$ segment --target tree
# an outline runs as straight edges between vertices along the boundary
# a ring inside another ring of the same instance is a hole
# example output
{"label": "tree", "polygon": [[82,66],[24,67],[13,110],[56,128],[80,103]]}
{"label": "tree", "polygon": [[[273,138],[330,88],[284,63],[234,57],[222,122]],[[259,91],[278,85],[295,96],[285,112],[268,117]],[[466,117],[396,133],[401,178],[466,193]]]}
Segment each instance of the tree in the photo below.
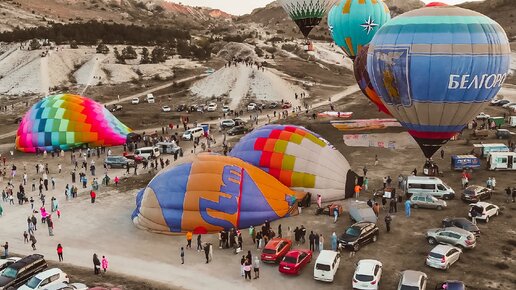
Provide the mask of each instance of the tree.
{"label": "tree", "polygon": [[73,40],[70,45],[70,48],[73,49],[78,49],[78,45],[76,41],[74,40]]}
{"label": "tree", "polygon": [[117,63],[121,64],[125,64],[125,60],[120,53],[116,47],[114,49],[115,58],[117,59]]}
{"label": "tree", "polygon": [[122,51],[122,56],[125,60],[128,59],[137,59],[137,53],[133,47],[131,46],[126,46]]}
{"label": "tree", "polygon": [[164,49],[163,48],[158,46],[154,48],[151,55],[152,63],[156,63],[165,62],[167,59],[167,57]]}
{"label": "tree", "polygon": [[96,49],[96,53],[108,54],[109,52],[109,48],[104,43],[100,43],[97,47]]}
{"label": "tree", "polygon": [[41,43],[36,39],[32,39],[30,43],[29,44],[30,50],[36,50],[41,48]]}
{"label": "tree", "polygon": [[140,64],[149,64],[151,62],[149,58],[149,52],[147,48],[145,46],[142,51],[141,60],[140,59]]}

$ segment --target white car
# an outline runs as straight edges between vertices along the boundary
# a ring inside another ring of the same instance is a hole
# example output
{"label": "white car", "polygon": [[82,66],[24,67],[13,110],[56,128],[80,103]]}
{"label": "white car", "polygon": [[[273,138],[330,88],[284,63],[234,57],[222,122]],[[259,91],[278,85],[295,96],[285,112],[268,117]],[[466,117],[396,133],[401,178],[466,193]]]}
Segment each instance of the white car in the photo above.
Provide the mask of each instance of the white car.
{"label": "white car", "polygon": [[86,285],[81,283],[72,283],[70,284],[66,283],[62,282],[64,283],[60,283],[47,287],[43,288],[43,290],[87,290],[90,288]]}
{"label": "white car", "polygon": [[12,264],[16,262],[22,258],[16,257],[9,257],[5,259],[0,259],[0,273],[6,268],[10,266]]}
{"label": "white car", "polygon": [[410,270],[406,270],[401,273],[401,277],[398,285],[397,290],[426,290],[427,282],[428,278],[426,274],[422,272],[418,271]]}
{"label": "white car", "polygon": [[215,103],[210,103],[209,105],[208,103],[207,110],[209,112],[213,112],[217,110],[217,104]]}
{"label": "white car", "polygon": [[483,220],[487,223],[488,223],[491,217],[496,216],[499,214],[499,207],[493,204],[485,202],[479,202],[468,205],[470,206],[470,211],[468,212],[468,216],[471,217],[471,210],[475,205],[478,209],[482,209],[482,214],[476,217],[477,220]]}
{"label": "white car", "polygon": [[256,103],[250,103],[249,105],[248,103],[247,110],[249,111],[253,111],[257,109],[257,107]]}
{"label": "white car", "polygon": [[139,104],[140,102],[139,98],[133,98],[131,101],[132,104]]}
{"label": "white car", "polygon": [[480,113],[480,114],[476,116],[476,119],[489,119],[491,116],[487,114],[486,114],[483,112]]}
{"label": "white car", "polygon": [[171,112],[171,108],[168,106],[162,106],[162,112]]}
{"label": "white car", "polygon": [[512,102],[502,105],[503,108],[509,108],[513,106],[516,106],[516,102]]}
{"label": "white car", "polygon": [[443,245],[441,244],[436,246],[431,250],[426,259],[426,265],[434,268],[446,270],[453,264],[458,261],[462,252],[459,248],[449,245]]}
{"label": "white car", "polygon": [[68,275],[61,270],[57,268],[52,268],[39,273],[34,276],[28,280],[25,284],[18,288],[18,290],[23,290],[40,289],[58,284],[59,283],[69,283]]}
{"label": "white car", "polygon": [[226,113],[230,112],[230,107],[226,105],[224,105],[222,111],[224,112],[222,113]]}
{"label": "white car", "polygon": [[382,272],[382,263],[376,260],[368,259],[358,261],[352,281],[352,289],[372,289],[377,290],[379,287],[379,283],[381,278]]}
{"label": "white car", "polygon": [[222,120],[220,123],[220,127],[223,129],[230,128],[234,127],[236,124],[234,120],[230,119],[225,119],[227,120]]}

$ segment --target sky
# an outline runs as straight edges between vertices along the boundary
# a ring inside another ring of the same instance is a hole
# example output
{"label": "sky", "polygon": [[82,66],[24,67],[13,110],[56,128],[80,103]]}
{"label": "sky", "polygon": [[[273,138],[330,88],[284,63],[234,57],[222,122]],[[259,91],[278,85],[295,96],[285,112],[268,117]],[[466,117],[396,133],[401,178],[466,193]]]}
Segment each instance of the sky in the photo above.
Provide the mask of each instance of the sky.
{"label": "sky", "polygon": [[[235,15],[241,15],[249,13],[254,9],[259,7],[263,7],[267,4],[274,1],[270,0],[180,0],[167,0],[173,2],[180,3],[192,6],[201,6],[221,9],[226,12]],[[441,0],[438,2],[443,2],[449,4],[456,4],[460,3],[467,2],[466,0]],[[429,3],[438,0],[423,0],[423,2]],[[468,0],[471,1],[480,1],[478,0]]]}

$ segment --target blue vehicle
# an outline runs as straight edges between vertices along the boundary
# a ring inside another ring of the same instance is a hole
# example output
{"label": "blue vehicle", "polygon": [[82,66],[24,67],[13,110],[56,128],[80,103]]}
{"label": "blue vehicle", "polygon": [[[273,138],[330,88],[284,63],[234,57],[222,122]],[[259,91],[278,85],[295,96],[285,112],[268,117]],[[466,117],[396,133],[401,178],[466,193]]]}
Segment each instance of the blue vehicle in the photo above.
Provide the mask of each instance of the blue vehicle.
{"label": "blue vehicle", "polygon": [[473,155],[452,155],[451,158],[451,166],[452,170],[456,170],[473,169],[480,168],[480,159]]}

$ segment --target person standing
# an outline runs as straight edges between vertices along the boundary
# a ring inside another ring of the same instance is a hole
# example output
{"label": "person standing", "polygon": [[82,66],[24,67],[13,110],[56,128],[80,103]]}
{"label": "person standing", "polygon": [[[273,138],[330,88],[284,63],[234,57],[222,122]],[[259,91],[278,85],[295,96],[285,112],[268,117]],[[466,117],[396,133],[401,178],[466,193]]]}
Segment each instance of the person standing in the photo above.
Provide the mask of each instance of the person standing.
{"label": "person standing", "polygon": [[99,275],[100,273],[101,262],[100,261],[96,253],[94,253],[93,256],[94,272],[95,275]]}
{"label": "person standing", "polygon": [[29,242],[28,237],[29,236],[27,232],[28,231],[24,231],[23,235],[24,239],[24,242],[25,244]]}
{"label": "person standing", "polygon": [[366,192],[368,189],[369,180],[368,177],[364,177],[363,184],[363,188]]}
{"label": "person standing", "polygon": [[322,208],[322,197],[319,193],[317,196],[317,202],[318,208]]}
{"label": "person standing", "polygon": [[364,165],[363,170],[363,174],[365,178],[367,175],[368,170],[366,165]]}
{"label": "person standing", "polygon": [[46,218],[47,220],[47,224],[49,235],[50,236],[54,236],[53,231],[53,220],[52,220],[50,215]]}
{"label": "person standing", "polygon": [[378,155],[375,155],[375,158],[374,165],[377,166],[379,162]]}
{"label": "person standing", "polygon": [[377,217],[379,216],[380,208],[380,206],[378,202],[375,202],[372,208],[373,210],[373,211]]}
{"label": "person standing", "polygon": [[278,226],[278,237],[281,238],[282,238],[282,227],[280,223]]}
{"label": "person standing", "polygon": [[206,261],[205,263],[208,264],[209,262],[209,247],[210,249],[209,243],[205,243],[203,250],[204,250]]}
{"label": "person standing", "polygon": [[91,203],[93,204],[94,202],[95,204],[96,194],[92,189],[90,192]]}
{"label": "person standing", "polygon": [[359,184],[355,184],[354,189],[355,194],[355,198],[358,200],[360,192],[362,189],[362,188]]}
{"label": "person standing", "polygon": [[191,243],[193,235],[193,233],[189,231],[189,232],[186,233],[187,244],[186,246],[187,250],[189,247],[191,250]]}
{"label": "person standing", "polygon": [[314,233],[314,252],[315,250],[319,251],[319,235],[316,233]]}
{"label": "person standing", "polygon": [[333,251],[337,251],[337,236],[335,232],[333,232],[332,235],[331,239],[332,249]]}
{"label": "person standing", "polygon": [[324,249],[324,238],[322,234],[320,234],[319,237],[319,243],[318,247],[319,251],[323,251]]}
{"label": "person standing", "polygon": [[31,242],[31,246],[35,252],[36,249],[36,246],[35,246],[37,242],[37,241],[33,234],[31,234],[29,239]]}
{"label": "person standing", "polygon": [[441,149],[440,153],[441,159],[444,159],[445,154],[444,149]]}
{"label": "person standing", "polygon": [[312,230],[311,233],[309,235],[309,247],[311,251],[315,251],[315,236]]}
{"label": "person standing", "polygon": [[62,262],[63,260],[63,248],[61,244],[59,243],[57,246],[57,253],[59,261]]}
{"label": "person standing", "polygon": [[509,185],[505,190],[507,197],[506,203],[507,202],[508,204],[511,200],[511,189]]}
{"label": "person standing", "polygon": [[183,246],[182,248],[181,246],[180,251],[181,264],[184,264],[184,257],[185,255]]}
{"label": "person standing", "polygon": [[411,203],[409,199],[408,198],[405,202],[405,211],[406,217],[410,217],[411,213]]}
{"label": "person standing", "polygon": [[245,279],[249,278],[249,280],[253,279],[251,277],[251,270],[252,266],[251,265],[251,261],[247,259],[246,260],[244,266]]}
{"label": "person standing", "polygon": [[201,234],[200,233],[197,237],[197,251],[199,252],[203,250],[201,238]]}
{"label": "person standing", "polygon": [[389,204],[389,213],[392,213],[397,212],[396,200],[395,195],[394,197],[390,199]]}
{"label": "person standing", "polygon": [[246,260],[245,256],[243,254],[240,262],[241,266],[240,268],[241,276],[244,276],[245,275],[244,271],[244,267]]}
{"label": "person standing", "polygon": [[384,218],[386,226],[387,233],[388,232],[390,232],[390,226],[392,219],[392,218],[389,213],[385,216],[385,220]]}
{"label": "person standing", "polygon": [[106,272],[108,268],[108,261],[106,257],[104,256],[102,256],[101,265],[102,265],[103,273],[107,273]]}
{"label": "person standing", "polygon": [[7,259],[9,257],[9,253],[8,249],[9,247],[8,242],[5,242],[4,246],[3,244],[4,252],[4,259]]}
{"label": "person standing", "polygon": [[254,279],[258,279],[259,277],[260,261],[259,257],[257,256],[255,256],[253,262],[254,275]]}

